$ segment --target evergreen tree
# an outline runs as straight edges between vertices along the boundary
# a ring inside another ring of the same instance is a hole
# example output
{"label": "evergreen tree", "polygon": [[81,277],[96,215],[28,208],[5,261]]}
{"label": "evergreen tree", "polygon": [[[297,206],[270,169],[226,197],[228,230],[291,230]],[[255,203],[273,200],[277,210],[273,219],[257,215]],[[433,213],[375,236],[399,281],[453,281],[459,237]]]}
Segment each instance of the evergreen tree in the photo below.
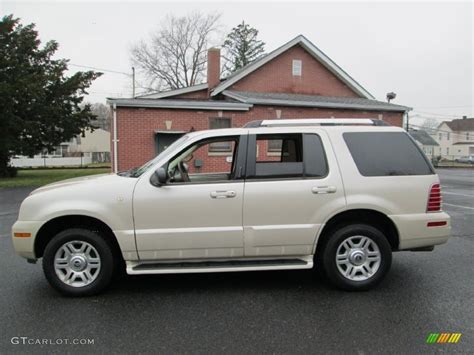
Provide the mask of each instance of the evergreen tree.
{"label": "evergreen tree", "polygon": [[258,39],[258,30],[243,22],[237,26],[233,28],[226,38],[223,45],[225,62],[224,67],[224,73],[229,74],[245,66],[260,57],[264,52],[265,43]]}
{"label": "evergreen tree", "polygon": [[16,170],[8,166],[10,159],[13,155],[33,155],[43,151],[51,151],[62,142],[66,141],[90,128],[94,128],[91,122],[95,117],[88,105],[81,105],[86,90],[101,73],[90,71],[77,73],[66,78],[67,59],[52,59],[58,47],[57,41],[47,42],[42,48],[34,23],[24,26],[11,14],[0,19],[0,176],[13,176]]}

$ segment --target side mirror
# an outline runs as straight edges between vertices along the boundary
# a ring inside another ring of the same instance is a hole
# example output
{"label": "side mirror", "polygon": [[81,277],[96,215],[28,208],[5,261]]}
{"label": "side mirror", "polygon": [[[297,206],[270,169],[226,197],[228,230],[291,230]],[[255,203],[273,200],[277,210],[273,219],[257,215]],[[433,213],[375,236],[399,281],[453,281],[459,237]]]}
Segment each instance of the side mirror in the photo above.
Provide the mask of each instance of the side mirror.
{"label": "side mirror", "polygon": [[167,172],[164,167],[161,167],[157,169],[152,176],[151,181],[152,184],[156,186],[161,186],[167,183],[167,177],[168,179]]}

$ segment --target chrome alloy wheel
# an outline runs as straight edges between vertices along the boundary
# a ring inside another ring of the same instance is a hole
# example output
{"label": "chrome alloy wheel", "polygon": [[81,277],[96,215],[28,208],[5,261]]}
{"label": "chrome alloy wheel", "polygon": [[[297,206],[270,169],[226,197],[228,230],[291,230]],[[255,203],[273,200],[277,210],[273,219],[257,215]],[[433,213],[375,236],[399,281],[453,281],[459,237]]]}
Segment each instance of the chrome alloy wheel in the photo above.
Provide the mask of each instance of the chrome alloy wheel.
{"label": "chrome alloy wheel", "polygon": [[372,277],[379,269],[381,261],[381,253],[376,243],[368,237],[364,236],[351,236],[343,241],[339,246],[336,253],[336,264],[339,271],[344,277],[352,281],[364,281]]}
{"label": "chrome alloy wheel", "polygon": [[83,287],[92,283],[98,277],[101,267],[101,263],[100,256],[96,249],[89,243],[82,241],[71,241],[62,245],[56,252],[54,260],[54,268],[57,276],[62,282],[73,287]]}

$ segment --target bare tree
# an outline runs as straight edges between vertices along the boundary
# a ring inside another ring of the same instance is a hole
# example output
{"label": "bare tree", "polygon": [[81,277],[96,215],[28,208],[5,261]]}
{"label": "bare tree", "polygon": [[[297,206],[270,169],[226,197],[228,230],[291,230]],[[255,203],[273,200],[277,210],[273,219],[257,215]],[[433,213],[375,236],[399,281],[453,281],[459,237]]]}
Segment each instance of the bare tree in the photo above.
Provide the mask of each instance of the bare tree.
{"label": "bare tree", "polygon": [[111,112],[109,106],[102,103],[95,103],[91,105],[91,109],[92,113],[97,117],[91,122],[94,127],[103,129],[110,132]]}
{"label": "bare tree", "polygon": [[439,121],[438,121],[434,118],[426,118],[420,126],[421,128],[430,134],[431,134],[436,130],[439,125]]}
{"label": "bare tree", "polygon": [[217,33],[220,14],[211,14],[193,13],[186,16],[178,17],[168,15],[165,20],[156,31],[152,33],[148,41],[143,40],[131,48],[131,60],[148,78],[150,88],[162,90],[186,87],[201,83],[205,80],[206,56],[208,47],[213,35]]}

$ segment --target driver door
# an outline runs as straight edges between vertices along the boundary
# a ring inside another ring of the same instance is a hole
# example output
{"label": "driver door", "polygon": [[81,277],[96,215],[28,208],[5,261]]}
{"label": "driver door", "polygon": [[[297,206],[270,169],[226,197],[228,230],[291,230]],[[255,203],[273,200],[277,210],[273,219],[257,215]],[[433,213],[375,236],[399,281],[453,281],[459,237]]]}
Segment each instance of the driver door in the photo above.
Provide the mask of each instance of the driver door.
{"label": "driver door", "polygon": [[210,138],[191,143],[170,159],[163,167],[168,171],[168,182],[160,187],[154,186],[148,179],[139,179],[134,195],[134,213],[136,244],[140,260],[165,260],[230,258],[243,256],[243,226],[242,215],[244,184],[244,175],[247,135]]}

